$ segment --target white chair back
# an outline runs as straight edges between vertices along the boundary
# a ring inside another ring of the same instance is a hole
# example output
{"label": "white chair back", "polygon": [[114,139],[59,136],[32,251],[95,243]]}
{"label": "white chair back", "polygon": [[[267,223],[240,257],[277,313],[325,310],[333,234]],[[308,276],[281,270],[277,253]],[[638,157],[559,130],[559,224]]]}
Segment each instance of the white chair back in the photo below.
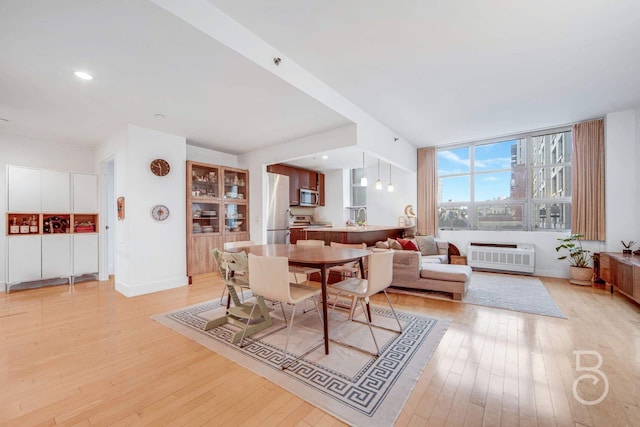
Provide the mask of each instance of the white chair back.
{"label": "white chair back", "polygon": [[249,279],[250,288],[254,294],[259,295],[269,300],[291,303],[289,278],[288,257],[266,257],[249,254],[248,261],[250,274]]}
{"label": "white chair back", "polygon": [[308,240],[298,240],[297,239],[296,244],[302,246],[324,246],[325,242],[322,240],[316,240],[310,239]]}
{"label": "white chair back", "polygon": [[393,252],[390,251],[386,252],[375,252],[369,255],[368,270],[368,285],[366,293],[369,296],[373,295],[385,289],[391,285],[393,277]]}
{"label": "white chair back", "polygon": [[223,247],[224,247],[225,252],[226,251],[233,248],[240,248],[245,247],[252,246],[256,245],[254,241],[249,240],[247,241],[241,241],[225,242]]}

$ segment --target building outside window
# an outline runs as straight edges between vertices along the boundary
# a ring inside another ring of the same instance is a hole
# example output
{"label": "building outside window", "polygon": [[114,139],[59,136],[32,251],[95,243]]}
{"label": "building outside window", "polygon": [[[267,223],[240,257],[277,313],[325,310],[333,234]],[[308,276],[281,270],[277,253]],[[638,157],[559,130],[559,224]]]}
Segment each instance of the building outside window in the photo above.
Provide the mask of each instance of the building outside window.
{"label": "building outside window", "polygon": [[569,128],[543,132],[530,133],[511,138],[477,142],[450,148],[438,149],[438,170],[439,184],[438,193],[439,227],[445,229],[514,230],[570,230],[571,208],[570,156],[571,150],[571,132]]}

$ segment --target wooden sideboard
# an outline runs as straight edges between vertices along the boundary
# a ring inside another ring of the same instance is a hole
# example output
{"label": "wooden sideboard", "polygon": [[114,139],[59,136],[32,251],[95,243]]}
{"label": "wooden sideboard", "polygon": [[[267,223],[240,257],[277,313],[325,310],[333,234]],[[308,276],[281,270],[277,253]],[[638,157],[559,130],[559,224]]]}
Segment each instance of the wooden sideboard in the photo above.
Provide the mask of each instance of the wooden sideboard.
{"label": "wooden sideboard", "polygon": [[623,294],[640,303],[640,256],[636,255],[629,255],[617,253],[604,252],[600,254],[600,277],[612,286],[612,291],[614,286]]}

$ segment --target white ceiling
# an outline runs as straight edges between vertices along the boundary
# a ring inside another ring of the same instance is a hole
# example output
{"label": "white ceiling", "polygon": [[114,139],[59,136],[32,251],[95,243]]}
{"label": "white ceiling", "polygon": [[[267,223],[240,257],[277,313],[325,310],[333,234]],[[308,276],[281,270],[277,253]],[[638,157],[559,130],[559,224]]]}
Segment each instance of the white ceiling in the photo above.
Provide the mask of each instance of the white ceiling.
{"label": "white ceiling", "polygon": [[[314,2],[294,0],[208,0],[216,6],[412,144],[422,146],[472,140],[555,126],[640,106],[640,2],[636,0],[484,0],[431,1],[419,0],[326,0]],[[14,1],[0,0],[0,119],[0,130],[46,140],[97,144],[129,123],[186,136],[190,144],[237,154],[348,124],[346,119],[265,70],[146,0],[40,0]],[[80,67],[96,75],[92,82],[78,81],[71,73]],[[304,159],[304,166],[314,167],[313,159]]]}
{"label": "white ceiling", "polygon": [[208,0],[213,4],[393,130],[417,146],[435,145],[486,138],[559,125],[601,116],[606,113],[640,106],[640,0],[466,0],[444,1],[408,0],[325,0],[316,2],[295,0]]}
{"label": "white ceiling", "polygon": [[[190,144],[234,154],[238,154],[344,125],[349,121],[282,80],[148,1],[112,0],[30,0],[26,1],[0,1],[0,116],[10,122],[0,121],[0,130],[55,141],[98,144],[130,123],[185,136]],[[72,73],[79,69],[90,71],[96,78],[89,82],[79,80]],[[165,115],[164,119],[155,118],[156,112]]]}

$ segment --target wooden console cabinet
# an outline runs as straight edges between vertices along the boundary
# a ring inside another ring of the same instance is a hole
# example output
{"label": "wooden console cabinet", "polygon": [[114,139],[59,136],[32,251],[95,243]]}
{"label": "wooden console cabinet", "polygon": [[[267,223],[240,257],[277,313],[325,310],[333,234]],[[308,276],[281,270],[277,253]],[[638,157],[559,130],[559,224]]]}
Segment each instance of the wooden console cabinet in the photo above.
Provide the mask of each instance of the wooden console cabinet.
{"label": "wooden console cabinet", "polygon": [[611,253],[605,252],[600,254],[600,277],[612,286],[612,292],[614,285],[623,294],[640,303],[640,256],[636,255],[625,255],[621,253]]}

